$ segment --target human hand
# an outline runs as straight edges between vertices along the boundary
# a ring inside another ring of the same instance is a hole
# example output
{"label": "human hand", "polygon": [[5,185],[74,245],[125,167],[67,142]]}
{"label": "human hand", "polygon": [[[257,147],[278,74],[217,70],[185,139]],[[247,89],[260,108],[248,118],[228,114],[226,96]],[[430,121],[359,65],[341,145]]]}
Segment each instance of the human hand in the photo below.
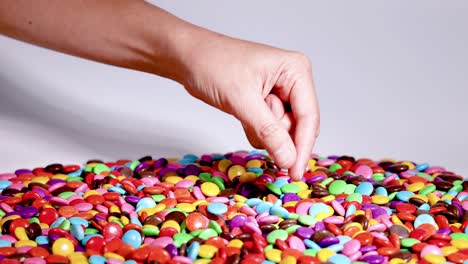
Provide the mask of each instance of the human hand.
{"label": "human hand", "polygon": [[251,144],[257,148],[265,148],[280,167],[289,168],[290,176],[295,180],[301,179],[310,156],[312,148],[319,133],[319,109],[312,79],[311,65],[307,57],[300,53],[283,50],[255,43],[231,38],[213,33],[193,40],[192,49],[187,53],[183,64],[187,67],[186,77],[181,82],[190,94],[208,104],[234,116],[239,119]]}

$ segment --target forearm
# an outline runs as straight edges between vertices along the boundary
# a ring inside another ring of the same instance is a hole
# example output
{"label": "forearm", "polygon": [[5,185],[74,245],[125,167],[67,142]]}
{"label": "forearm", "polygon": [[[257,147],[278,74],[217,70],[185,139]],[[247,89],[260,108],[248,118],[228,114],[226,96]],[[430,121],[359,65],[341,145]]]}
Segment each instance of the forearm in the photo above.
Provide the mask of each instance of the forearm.
{"label": "forearm", "polygon": [[0,33],[13,38],[55,50],[84,58],[131,69],[152,73],[181,82],[184,72],[184,63],[181,58],[190,50],[190,45],[196,41],[192,37],[208,33],[162,10],[143,1],[127,0],[104,1],[82,0],[39,0],[35,1],[23,0],[2,0],[0,4]]}

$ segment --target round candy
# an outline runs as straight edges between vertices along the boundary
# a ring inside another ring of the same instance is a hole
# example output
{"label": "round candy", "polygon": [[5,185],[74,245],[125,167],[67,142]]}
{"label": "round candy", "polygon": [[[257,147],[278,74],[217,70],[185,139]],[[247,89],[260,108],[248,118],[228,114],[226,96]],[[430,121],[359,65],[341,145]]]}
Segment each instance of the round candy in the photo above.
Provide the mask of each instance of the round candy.
{"label": "round candy", "polygon": [[59,238],[53,242],[52,249],[52,253],[56,255],[59,255],[67,257],[68,256],[74,252],[75,248],[72,242],[69,240],[65,238]]}

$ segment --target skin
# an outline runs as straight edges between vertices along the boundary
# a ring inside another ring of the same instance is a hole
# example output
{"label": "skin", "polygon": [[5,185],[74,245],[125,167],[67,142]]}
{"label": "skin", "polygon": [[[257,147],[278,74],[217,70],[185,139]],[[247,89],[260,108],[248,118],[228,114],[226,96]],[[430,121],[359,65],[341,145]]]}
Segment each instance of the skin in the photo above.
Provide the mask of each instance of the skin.
{"label": "skin", "polygon": [[192,96],[237,118],[241,123],[250,142],[254,147],[267,149],[279,166],[289,169],[290,175],[295,180],[301,179],[314,144],[319,132],[319,108],[313,83],[311,65],[307,57],[301,53],[283,50],[256,43],[233,38],[219,34],[186,22],[161,9],[143,1],[127,0],[100,1],[82,0],[2,0],[0,4],[0,34],[61,52],[112,65],[150,73],[174,80],[182,85]]}

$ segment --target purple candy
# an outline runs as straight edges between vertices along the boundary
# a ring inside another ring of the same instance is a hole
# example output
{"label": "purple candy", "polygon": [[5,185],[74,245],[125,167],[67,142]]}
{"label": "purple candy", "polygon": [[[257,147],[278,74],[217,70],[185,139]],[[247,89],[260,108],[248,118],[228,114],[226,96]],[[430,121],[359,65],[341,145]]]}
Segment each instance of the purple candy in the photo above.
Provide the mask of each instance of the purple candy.
{"label": "purple candy", "polygon": [[309,184],[311,183],[314,183],[322,181],[326,178],[325,177],[324,175],[318,175],[314,176],[310,178],[305,182]]}
{"label": "purple candy", "polygon": [[385,260],[386,259],[382,256],[378,255],[372,255],[362,258],[361,260],[366,262],[370,264],[379,264],[384,262]]}
{"label": "purple candy", "polygon": [[371,251],[375,251],[377,249],[376,246],[372,245],[367,246],[361,247],[360,251],[363,253],[366,253]]}
{"label": "purple candy", "polygon": [[30,206],[26,206],[22,208],[21,208],[19,212],[21,217],[24,218],[30,218],[36,215],[39,211],[36,207]]}
{"label": "purple candy", "polygon": [[168,167],[161,169],[158,173],[159,176],[162,176],[169,172],[174,172],[178,171],[174,168],[166,168]]}
{"label": "purple candy", "polygon": [[168,244],[165,248],[168,253],[170,254],[171,258],[176,256],[178,255],[178,251],[176,246],[173,244]]}
{"label": "purple candy", "polygon": [[308,239],[316,232],[310,228],[304,227],[298,227],[300,228],[296,229],[296,235],[301,238],[304,239]]}
{"label": "purple candy", "polygon": [[52,179],[48,181],[47,184],[47,185],[51,186],[58,183],[66,183],[66,181],[61,179]]}
{"label": "purple candy", "polygon": [[315,225],[315,231],[325,230],[325,224],[322,222],[317,222]]}
{"label": "purple candy", "polygon": [[327,247],[331,245],[337,244],[339,243],[339,239],[336,237],[335,237],[329,236],[331,237],[326,237],[321,240],[318,244],[322,247]]}
{"label": "purple candy", "polygon": [[185,174],[188,175],[193,175],[198,176],[202,171],[198,166],[193,164],[190,164],[185,167]]}
{"label": "purple candy", "polygon": [[140,199],[139,197],[135,196],[127,196],[124,198],[127,203],[136,204]]}
{"label": "purple candy", "polygon": [[264,159],[261,155],[257,154],[251,154],[253,155],[249,155],[245,157],[245,161],[256,160],[262,160]]}
{"label": "purple candy", "polygon": [[293,193],[287,193],[283,195],[282,199],[283,203],[285,203],[293,201],[299,201],[302,199],[299,196]]}
{"label": "purple candy", "polygon": [[442,228],[438,230],[437,233],[437,234],[441,234],[448,235],[451,233],[451,229],[449,228]]}
{"label": "purple candy", "polygon": [[142,162],[144,163],[140,163],[135,169],[135,172],[138,172],[142,170],[142,169],[146,169],[150,167],[150,165],[146,162]]}
{"label": "purple candy", "polygon": [[246,222],[247,218],[245,215],[236,215],[230,220],[229,224],[231,229],[237,227],[241,227]]}
{"label": "purple candy", "polygon": [[165,167],[168,163],[167,159],[163,158],[161,158],[157,160],[153,163],[153,169],[157,169],[163,167]]}
{"label": "purple candy", "polygon": [[15,171],[15,174],[18,176],[22,174],[27,174],[32,173],[32,171],[28,169],[19,169]]}
{"label": "purple candy", "polygon": [[232,156],[228,159],[232,162],[233,165],[238,165],[245,166],[246,162],[245,159],[239,156]]}

